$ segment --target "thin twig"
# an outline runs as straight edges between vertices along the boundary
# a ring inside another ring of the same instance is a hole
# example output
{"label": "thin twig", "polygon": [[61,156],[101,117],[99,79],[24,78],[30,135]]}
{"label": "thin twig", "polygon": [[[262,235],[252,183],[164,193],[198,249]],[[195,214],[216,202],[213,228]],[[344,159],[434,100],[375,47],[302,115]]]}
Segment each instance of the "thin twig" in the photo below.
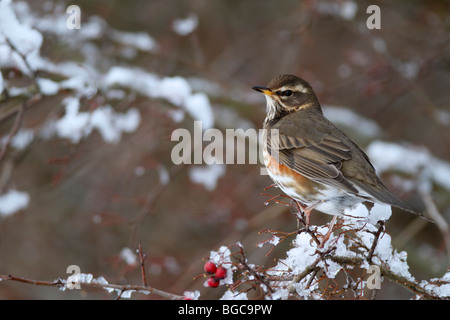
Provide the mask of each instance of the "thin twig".
{"label": "thin twig", "polygon": [[443,238],[447,254],[447,258],[450,263],[450,228],[447,222],[442,216],[439,211],[432,197],[428,191],[422,190],[424,188],[419,188],[419,192],[424,203],[426,207],[427,211],[430,216],[435,222],[441,233]]}
{"label": "thin twig", "polygon": [[142,248],[141,241],[139,241],[139,254],[141,270],[142,278],[142,282],[143,286],[147,286],[147,282],[145,270],[144,261],[145,258],[143,253]]}
{"label": "thin twig", "polygon": [[11,275],[0,275],[0,280],[8,280],[13,281],[40,286],[49,286],[62,287],[66,284],[60,279],[57,279],[53,281],[35,280],[22,277],[19,277]]}
{"label": "thin twig", "polygon": [[261,283],[265,285],[268,290],[272,293],[274,292],[273,288],[269,285],[271,284],[265,280],[264,277],[262,277],[246,263],[245,253],[244,252],[242,247],[238,245],[242,258],[236,257],[235,258],[244,268],[246,270],[252,275]]}
{"label": "thin twig", "polygon": [[25,54],[23,53],[12,43],[7,34],[3,33],[6,42],[10,48],[20,56],[31,75],[31,78],[39,93],[40,92],[41,92],[39,84],[37,80],[36,74],[36,70],[33,69],[29,63],[29,62]]}
{"label": "thin twig", "polygon": [[[80,280],[79,284],[84,287],[99,288],[107,290],[112,289],[119,291],[119,299],[125,291],[134,291],[149,294],[154,294],[167,299],[174,300],[180,300],[185,297],[178,295],[161,290],[148,286],[137,285],[133,285],[125,284],[127,285],[118,284],[95,282],[96,281],[86,282],[81,282]],[[66,284],[65,280],[59,279],[52,281],[35,280],[11,275],[0,275],[0,281],[7,280],[30,284],[41,286],[48,286],[52,287],[63,288]]]}
{"label": "thin twig", "polygon": [[0,161],[1,161],[6,153],[7,148],[14,135],[16,134],[20,127],[22,122],[24,111],[24,104],[21,104],[17,111],[16,119],[15,120],[13,126],[10,131],[10,132],[7,137],[5,142],[2,146],[0,150]]}

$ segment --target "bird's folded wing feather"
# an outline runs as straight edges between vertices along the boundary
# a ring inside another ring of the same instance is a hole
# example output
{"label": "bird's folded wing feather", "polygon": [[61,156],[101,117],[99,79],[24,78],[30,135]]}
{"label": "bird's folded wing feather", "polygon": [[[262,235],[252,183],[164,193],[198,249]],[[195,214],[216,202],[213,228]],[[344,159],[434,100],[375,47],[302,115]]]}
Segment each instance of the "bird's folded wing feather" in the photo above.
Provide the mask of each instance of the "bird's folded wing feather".
{"label": "bird's folded wing feather", "polygon": [[320,182],[328,185],[345,189],[349,192],[357,194],[358,191],[349,180],[345,178],[341,170],[342,166],[342,161],[352,159],[349,147],[343,143],[337,138],[330,135],[326,136],[319,141],[314,141],[302,138],[286,135],[281,132],[276,139],[269,140],[269,147],[272,153],[277,151],[280,162],[300,174],[314,181]]}
{"label": "bird's folded wing feather", "polygon": [[276,145],[277,149],[272,151],[278,152],[280,162],[300,174],[315,181],[331,186],[343,189],[362,198],[370,199],[393,205],[417,214],[411,207],[389,191],[380,179],[376,176],[375,171],[366,154],[355,145],[353,152],[353,157],[359,157],[359,161],[358,166],[345,166],[344,162],[347,160],[352,160],[352,153],[350,148],[338,138],[328,134],[319,141],[308,140],[304,138],[300,139],[280,133],[277,139],[277,143],[269,144],[269,148],[273,149],[272,145]]}

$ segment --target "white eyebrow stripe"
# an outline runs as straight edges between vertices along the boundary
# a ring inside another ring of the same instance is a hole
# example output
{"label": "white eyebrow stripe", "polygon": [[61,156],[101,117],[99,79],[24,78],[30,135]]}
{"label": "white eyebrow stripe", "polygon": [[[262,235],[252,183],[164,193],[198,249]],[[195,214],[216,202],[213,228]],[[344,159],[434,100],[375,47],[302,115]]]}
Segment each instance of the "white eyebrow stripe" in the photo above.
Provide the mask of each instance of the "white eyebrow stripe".
{"label": "white eyebrow stripe", "polygon": [[275,91],[284,91],[289,90],[298,91],[304,93],[305,93],[309,92],[307,88],[300,84],[299,84],[294,87],[284,86],[280,88],[277,90]]}

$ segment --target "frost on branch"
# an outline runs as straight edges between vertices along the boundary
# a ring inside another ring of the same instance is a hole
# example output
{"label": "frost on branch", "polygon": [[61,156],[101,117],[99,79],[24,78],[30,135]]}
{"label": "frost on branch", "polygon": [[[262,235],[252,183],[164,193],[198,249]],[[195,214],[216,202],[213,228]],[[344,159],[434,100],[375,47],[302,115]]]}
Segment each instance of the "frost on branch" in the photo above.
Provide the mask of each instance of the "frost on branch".
{"label": "frost on branch", "polygon": [[228,285],[229,290],[224,295],[223,299],[244,299],[250,292],[266,299],[366,299],[375,298],[377,290],[381,290],[386,279],[400,284],[415,294],[417,299],[450,299],[450,278],[448,273],[441,278],[427,281],[419,281],[410,273],[406,251],[398,251],[391,245],[391,236],[385,231],[385,221],[392,215],[390,206],[376,204],[369,210],[361,203],[356,208],[346,211],[344,216],[339,218],[328,240],[324,244],[319,240],[330,230],[328,225],[311,228],[311,232],[300,231],[288,234],[274,232],[276,241],[267,241],[263,243],[275,245],[292,237],[292,248],[286,252],[286,257],[279,260],[274,267],[266,268],[249,263],[245,257],[244,248],[239,244],[227,248],[223,247],[217,252],[211,252],[210,260],[227,261],[235,276],[234,281]]}

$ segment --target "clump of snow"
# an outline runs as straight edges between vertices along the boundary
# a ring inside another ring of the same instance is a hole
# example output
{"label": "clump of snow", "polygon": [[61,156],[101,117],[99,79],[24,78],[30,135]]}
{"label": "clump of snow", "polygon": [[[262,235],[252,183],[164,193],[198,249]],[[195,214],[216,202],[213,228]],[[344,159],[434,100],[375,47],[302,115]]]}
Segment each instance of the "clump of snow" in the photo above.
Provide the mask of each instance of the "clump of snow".
{"label": "clump of snow", "polygon": [[[363,216],[365,219],[357,221],[355,225],[350,224],[354,230],[357,230],[355,234],[364,244],[366,248],[371,248],[374,240],[374,233],[378,230],[377,221],[386,221],[391,215],[392,211],[390,206],[382,204],[374,204],[370,211],[362,204],[358,204],[354,209],[346,210],[346,214],[353,217]],[[379,264],[385,264],[394,273],[409,280],[414,281],[414,277],[410,274],[408,265],[406,261],[407,256],[407,252],[398,252],[391,246],[391,238],[389,234],[383,233],[378,240],[374,253],[373,262]],[[345,229],[349,227],[344,227]]]}
{"label": "clump of snow", "polygon": [[450,298],[450,270],[449,270],[440,278],[435,278],[431,279],[428,281],[425,280],[421,281],[420,285],[424,288],[431,294],[437,297],[442,299],[446,299]]}
{"label": "clump of snow", "polygon": [[441,124],[445,126],[450,126],[450,112],[446,110],[436,108],[433,114],[434,119]]}
{"label": "clump of snow", "polygon": [[156,51],[158,46],[156,42],[148,33],[142,32],[127,32],[119,31],[115,30],[112,34],[113,39],[127,47],[134,47],[140,50],[145,51],[151,52]]}
{"label": "clump of snow", "polygon": [[[12,138],[10,142],[10,146],[16,149],[21,150],[25,149],[33,140],[34,138],[34,131],[31,129],[20,129]],[[7,137],[3,137],[0,142],[2,142],[0,144],[2,144],[6,143]]]}
{"label": "clump of snow", "polygon": [[79,112],[80,103],[78,99],[73,97],[65,98],[63,102],[65,106],[65,115],[55,123],[54,127],[58,136],[62,138],[66,138],[70,140],[75,143],[79,142],[82,138],[86,136],[90,133],[91,129],[89,125],[89,114],[85,112]]}
{"label": "clump of snow", "polygon": [[41,78],[37,78],[36,80],[37,82],[41,93],[45,95],[52,95],[56,94],[59,90],[60,87],[58,83],[53,81],[49,79]]}
{"label": "clump of snow", "polygon": [[369,221],[372,225],[376,225],[378,221],[387,221],[390,217],[392,213],[392,211],[391,206],[385,204],[381,204],[375,203],[371,210],[370,209],[370,213],[368,217]]}
{"label": "clump of snow", "polygon": [[120,141],[122,132],[132,132],[136,130],[140,122],[140,114],[138,110],[133,108],[128,109],[126,113],[121,114],[114,111],[111,106],[105,105],[94,110],[90,115],[90,125],[99,131],[105,142],[116,143]]}
{"label": "clump of snow", "polygon": [[190,34],[191,33],[197,28],[198,24],[198,19],[197,15],[193,14],[190,14],[189,16],[185,18],[175,19],[172,24],[172,28],[174,32],[181,36],[185,36]]}
{"label": "clump of snow", "polygon": [[30,198],[29,194],[25,192],[14,190],[16,189],[10,189],[5,193],[0,196],[0,216],[6,217],[15,213],[18,211],[23,209],[27,207],[29,202]]}
{"label": "clump of snow", "polygon": [[79,112],[80,102],[78,98],[73,97],[69,97],[63,100],[65,107],[65,114],[62,118],[51,124],[48,124],[44,137],[48,138],[55,134],[59,137],[68,139],[74,143],[78,143],[82,139],[88,136],[94,129],[98,130],[105,142],[116,143],[120,141],[122,132],[132,132],[136,130],[139,125],[141,120],[139,110],[132,108],[125,113],[117,113],[108,105],[102,106],[97,108],[91,112]]}
{"label": "clump of snow", "polygon": [[219,300],[248,300],[247,293],[245,292],[232,292],[231,290],[227,290]]}
{"label": "clump of snow", "polygon": [[152,73],[145,72],[137,69],[122,67],[114,67],[104,76],[103,81],[104,86],[110,87],[114,85],[119,85],[123,87],[132,89],[142,94],[151,98],[160,98],[166,100],[175,106],[182,107],[191,115],[194,120],[198,121],[202,121],[202,126],[203,130],[211,128],[214,123],[214,117],[208,97],[203,93],[193,93],[190,85],[188,81],[182,77],[178,76],[172,77],[160,77]]}
{"label": "clump of snow", "polygon": [[137,264],[137,256],[135,252],[129,248],[127,246],[120,251],[119,256],[127,265],[134,266]]}
{"label": "clump of snow", "polygon": [[357,6],[356,2],[352,1],[344,1],[341,5],[339,12],[340,16],[345,20],[352,20],[355,18],[357,11],[358,6]]}
{"label": "clump of snow", "polygon": [[369,212],[366,206],[362,204],[359,204],[353,207],[346,209],[344,213],[345,216],[357,219],[360,219],[353,222],[353,224],[361,224],[359,225],[365,224],[366,220],[372,225],[376,225],[378,221],[387,221],[390,217],[392,213],[391,206],[385,204],[381,204],[375,203]]}
{"label": "clump of snow", "polygon": [[322,109],[324,114],[328,119],[334,123],[343,125],[347,127],[351,128],[357,132],[368,137],[373,138],[382,135],[382,130],[378,124],[374,121],[359,115],[352,111],[346,108],[328,105],[324,105]]}
{"label": "clump of snow", "polygon": [[317,247],[313,241],[311,235],[307,233],[299,233],[293,242],[293,248],[287,252],[287,256],[275,269],[279,271],[285,271],[292,270],[292,273],[297,274],[302,272],[318,258],[316,253]]}
{"label": "clump of snow", "polygon": [[198,300],[200,297],[200,291],[196,290],[194,291],[186,291],[183,293],[183,297],[188,300]]}
{"label": "clump of snow", "polygon": [[173,77],[165,77],[156,83],[156,86],[153,91],[153,96],[159,98],[163,98],[175,105],[181,106],[185,101],[191,94],[191,88],[187,80],[179,76]]}
{"label": "clump of snow", "polygon": [[420,66],[417,62],[413,61],[408,61],[404,62],[400,61],[396,61],[393,65],[402,76],[406,79],[410,80],[414,80],[417,76],[420,70]]}
{"label": "clump of snow", "polygon": [[200,184],[204,186],[206,190],[211,191],[215,189],[217,185],[218,179],[224,175],[226,171],[225,165],[221,164],[212,164],[205,166],[194,166],[189,169],[189,174],[191,181],[197,184]]}
{"label": "clump of snow", "polygon": [[184,110],[178,109],[171,109],[173,110],[168,110],[167,114],[168,114],[171,119],[176,123],[178,123],[184,120],[185,114]]}
{"label": "clump of snow", "polygon": [[321,13],[334,16],[339,17],[345,20],[353,20],[356,15],[358,7],[356,2],[352,1],[341,1],[337,2],[331,1],[315,1],[314,4],[317,11]]}
{"label": "clump of snow", "polygon": [[159,165],[157,169],[159,176],[160,183],[163,185],[167,185],[170,181],[170,176],[168,171],[166,167],[162,165]]}
{"label": "clump of snow", "polygon": [[[71,284],[73,285],[86,283],[84,284],[95,283],[106,285],[108,284],[108,283],[104,277],[100,277],[96,278],[91,274],[79,273],[74,273],[74,274],[68,277],[66,281],[66,284]],[[63,291],[67,288],[62,286],[61,290]]]}
{"label": "clump of snow", "polygon": [[[373,164],[379,173],[386,171],[397,171],[406,173],[412,175],[416,175],[421,172],[426,175],[425,179],[436,183],[450,191],[450,164],[431,155],[427,149],[423,147],[404,145],[379,141],[373,141],[367,148],[367,154],[371,159]],[[408,162],[403,160],[408,158]]]}
{"label": "clump of snow", "polygon": [[[43,36],[36,30],[19,22],[11,4],[11,0],[0,0],[0,66],[18,67],[24,74],[31,75],[41,63],[41,58],[39,54],[39,51],[43,41]],[[22,58],[26,56],[26,61]],[[29,65],[32,69],[30,71]]]}
{"label": "clump of snow", "polygon": [[217,265],[220,265],[224,263],[231,263],[231,258],[230,260],[231,252],[229,248],[225,246],[221,246],[218,251],[210,251],[209,260],[211,262]]}
{"label": "clump of snow", "polygon": [[202,121],[202,125],[203,131],[207,129],[212,128],[214,120],[213,116],[212,111],[208,97],[203,93],[194,93],[186,98],[184,105],[186,109],[191,115],[195,119]]}

